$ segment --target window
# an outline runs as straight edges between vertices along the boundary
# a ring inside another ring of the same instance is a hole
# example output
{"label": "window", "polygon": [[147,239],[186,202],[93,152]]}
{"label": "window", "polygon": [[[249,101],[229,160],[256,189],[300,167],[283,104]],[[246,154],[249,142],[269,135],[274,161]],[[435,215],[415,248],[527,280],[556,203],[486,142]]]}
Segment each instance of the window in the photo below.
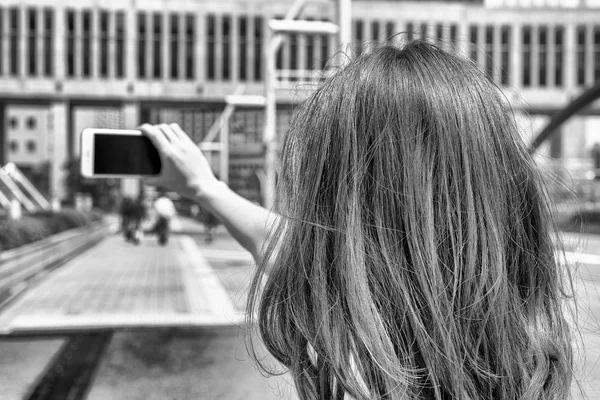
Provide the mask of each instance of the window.
{"label": "window", "polygon": [[593,62],[594,80],[595,82],[600,80],[600,26],[594,26],[593,31]]}
{"label": "window", "polygon": [[91,46],[92,30],[91,11],[83,11],[83,33],[82,42],[83,64],[82,75],[85,77],[89,77],[91,74]]}
{"label": "window", "polygon": [[[298,35],[296,34],[290,34],[289,37],[290,60],[290,69],[293,70],[297,70],[298,68]],[[290,80],[295,80],[295,76],[292,76]]]}
{"label": "window", "polygon": [[394,36],[395,32],[395,26],[394,22],[387,22],[386,25],[386,43],[388,43],[388,44],[392,42],[392,37]]}
{"label": "window", "polygon": [[230,67],[231,61],[230,53],[231,47],[231,16],[225,15],[222,19],[222,80],[231,80],[231,75]]}
{"label": "window", "polygon": [[137,55],[138,53],[137,65],[138,77],[143,79],[146,75],[146,36],[147,32],[146,15],[144,12],[139,12],[137,16]]}
{"label": "window", "polygon": [[27,11],[28,17],[28,39],[27,43],[28,47],[27,51],[28,55],[28,74],[31,76],[35,76],[37,73],[37,52],[37,31],[38,27],[37,18],[37,10],[33,8],[29,8]]}
{"label": "window", "polygon": [[28,140],[26,143],[27,152],[31,154],[34,153],[35,153],[37,147],[37,143],[33,140]]}
{"label": "window", "polygon": [[532,30],[531,26],[524,26],[522,33],[522,39],[523,45],[522,50],[523,58],[522,83],[525,88],[531,86],[531,79],[532,57],[532,51],[531,47],[532,41]]}
{"label": "window", "polygon": [[215,23],[216,23],[214,15],[207,15],[207,59],[207,77],[210,81],[215,79],[215,52],[216,40]]}
{"label": "window", "polygon": [[586,37],[586,33],[585,26],[578,26],[576,31],[577,43],[576,51],[577,53],[577,81],[576,79],[578,85],[585,85],[586,81],[586,68],[585,57]]}
{"label": "window", "polygon": [[261,65],[262,55],[263,25],[263,17],[255,17],[254,21],[254,75],[255,81],[260,81],[262,78],[262,67]]}
{"label": "window", "polygon": [[47,76],[52,76],[53,72],[53,66],[54,44],[53,35],[54,23],[53,25],[54,11],[51,9],[44,9],[44,65],[44,74]]}
{"label": "window", "polygon": [[493,50],[494,36],[494,27],[488,24],[485,29],[485,50],[486,54],[485,61],[485,68],[486,74],[490,80],[494,80],[494,54]]}
{"label": "window", "polygon": [[247,20],[247,16],[240,16],[238,26],[239,24],[239,72],[238,70],[239,79],[243,81],[247,79],[247,47],[248,43],[247,32],[248,27]]}
{"label": "window", "polygon": [[9,125],[11,129],[17,129],[18,125],[18,119],[15,117],[11,117],[9,121]]}
{"label": "window", "polygon": [[455,51],[457,50],[457,34],[458,28],[456,24],[451,24],[450,27],[450,42],[452,50]]}
{"label": "window", "polygon": [[470,59],[477,63],[477,53],[478,31],[478,27],[475,25],[471,25],[470,27],[469,42],[470,42],[469,47],[470,48],[469,55]]}
{"label": "window", "polygon": [[195,18],[193,14],[188,14],[185,18],[186,23],[185,32],[185,75],[186,79],[194,79],[195,74],[194,69],[194,40],[195,32],[194,28],[195,22]]}
{"label": "window", "polygon": [[20,13],[18,8],[10,8],[9,13],[9,25],[10,29],[9,34],[9,52],[10,58],[9,63],[9,70],[11,75],[15,76],[19,74],[19,54],[20,32],[20,23],[19,25],[20,17],[19,19]]}
{"label": "window", "polygon": [[380,27],[379,22],[377,21],[372,21],[371,26],[371,41],[375,43],[379,41]]}
{"label": "window", "polygon": [[116,23],[115,42],[115,64],[115,71],[116,77],[121,78],[125,76],[125,61],[126,57],[125,42],[125,17],[124,12],[118,11],[116,14],[116,18],[115,25]]}
{"label": "window", "polygon": [[362,46],[363,38],[363,22],[359,20],[355,20],[357,21],[354,21],[355,43],[356,55],[361,54],[363,50]]}
{"label": "window", "polygon": [[179,59],[179,16],[176,14],[170,14],[170,52],[171,50],[170,59],[170,77],[173,79],[177,79],[179,74],[178,75]]}
{"label": "window", "polygon": [[545,26],[541,26],[539,29],[539,41],[538,39],[539,46],[538,50],[539,64],[538,69],[539,86],[543,87],[547,86],[547,73],[548,61],[547,63],[548,50],[547,46],[548,40],[548,28]]}
{"label": "window", "polygon": [[12,153],[14,153],[18,152],[19,144],[18,146],[18,141],[14,140],[11,140],[10,143],[10,149]]}
{"label": "window", "polygon": [[159,13],[154,13],[153,16],[153,78],[161,78],[162,74],[162,59],[163,61],[162,52],[162,15]]}
{"label": "window", "polygon": [[443,46],[443,25],[438,23],[437,25],[436,23],[436,44],[439,46]]}
{"label": "window", "polygon": [[423,41],[427,41],[428,39],[428,27],[426,23],[421,23],[420,28],[420,39]]}
{"label": "window", "polygon": [[33,130],[36,128],[37,122],[35,118],[33,117],[28,117],[26,120],[26,125],[29,130]]}
{"label": "window", "polygon": [[[284,46],[286,45],[285,40],[279,47],[277,51],[276,58],[276,69],[279,70],[283,69],[283,54]],[[277,16],[274,18],[279,20],[283,19],[283,16],[279,15],[281,16]],[[255,57],[257,56],[256,54]]]}
{"label": "window", "polygon": [[507,25],[501,27],[501,60],[500,83],[503,85],[509,85],[510,56],[510,39],[511,27]]}
{"label": "window", "polygon": [[109,32],[109,15],[107,11],[100,11],[100,46],[99,50],[100,74],[98,74],[102,77],[108,77],[108,66],[109,58],[108,54]]}
{"label": "window", "polygon": [[413,23],[410,22],[406,24],[407,39],[409,42],[413,40],[414,36],[414,28]]}
{"label": "window", "polygon": [[555,29],[555,49],[554,47],[555,55],[555,60],[554,81],[556,87],[562,87],[563,83],[563,79],[564,47],[564,26],[557,26]]}

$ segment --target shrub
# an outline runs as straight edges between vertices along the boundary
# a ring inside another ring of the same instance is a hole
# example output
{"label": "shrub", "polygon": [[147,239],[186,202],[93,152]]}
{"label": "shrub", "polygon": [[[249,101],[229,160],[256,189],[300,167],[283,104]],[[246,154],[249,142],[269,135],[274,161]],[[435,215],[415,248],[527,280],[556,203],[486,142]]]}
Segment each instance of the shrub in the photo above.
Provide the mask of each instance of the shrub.
{"label": "shrub", "polygon": [[93,223],[102,219],[101,215],[95,212],[85,213],[67,209],[56,213],[44,211],[25,215],[19,220],[11,220],[5,219],[0,222],[0,250],[6,250],[22,246],[64,231]]}

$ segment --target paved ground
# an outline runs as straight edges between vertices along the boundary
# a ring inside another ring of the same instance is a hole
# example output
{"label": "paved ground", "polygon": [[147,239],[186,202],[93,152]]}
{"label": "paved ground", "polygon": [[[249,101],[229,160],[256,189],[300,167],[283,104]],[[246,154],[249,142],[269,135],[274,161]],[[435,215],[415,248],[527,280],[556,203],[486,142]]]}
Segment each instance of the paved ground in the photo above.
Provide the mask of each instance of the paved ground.
{"label": "paved ground", "polygon": [[[252,258],[232,238],[221,231],[213,243],[204,243],[203,227],[188,220],[181,220],[167,248],[159,247],[154,236],[146,236],[140,246],[125,243],[119,235],[112,236],[93,249],[50,274],[0,315],[0,331],[14,335],[0,338],[0,399],[21,399],[64,345],[66,334],[70,329],[118,327],[102,359],[88,397],[95,400],[145,399],[297,399],[288,376],[265,380],[250,361],[243,342],[244,330],[239,326],[245,303],[245,291],[253,270]],[[600,262],[600,236],[567,235],[566,246],[568,262],[578,262],[577,289],[581,304],[580,323],[584,343],[578,343],[578,377],[588,399],[600,399]],[[36,336],[21,336],[26,332],[36,332]],[[258,349],[262,357],[269,357],[264,350]],[[575,393],[575,399],[583,398]]]}
{"label": "paved ground", "polygon": [[[0,314],[0,333],[6,333],[94,328],[168,326],[192,327],[197,326],[234,324],[242,321],[242,314],[236,312],[220,281],[191,237],[184,235],[173,235],[167,247],[159,246],[154,238],[147,238],[141,247],[124,242],[120,236],[115,235],[106,239],[97,246],[54,272]],[[250,262],[250,257],[240,252],[239,256]]]}

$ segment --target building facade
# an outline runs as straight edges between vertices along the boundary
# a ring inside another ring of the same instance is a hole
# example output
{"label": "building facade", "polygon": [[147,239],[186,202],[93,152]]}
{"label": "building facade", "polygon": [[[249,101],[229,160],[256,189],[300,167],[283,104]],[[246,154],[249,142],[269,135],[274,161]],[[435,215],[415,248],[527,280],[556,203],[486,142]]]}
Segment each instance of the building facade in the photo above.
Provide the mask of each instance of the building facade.
{"label": "building facade", "polygon": [[[265,50],[272,35],[266,23],[272,18],[283,18],[293,1],[247,0],[81,0],[75,3],[64,0],[4,0],[0,6],[0,118],[5,121],[0,132],[0,164],[13,159],[22,164],[51,159],[51,187],[57,196],[64,196],[62,163],[78,154],[78,133],[88,122],[107,126],[116,123],[131,129],[143,121],[157,122],[166,119],[179,122],[199,142],[225,107],[225,97],[243,85],[245,94],[264,94]],[[600,79],[600,1],[591,0],[384,1],[380,0],[357,0],[352,2],[352,48],[343,51],[352,54],[369,51],[373,44],[416,39],[427,40],[472,59],[497,83],[517,112],[527,140],[547,122],[551,114],[559,110]],[[324,35],[289,34],[277,55],[278,134],[284,134],[293,108],[336,63],[339,55],[337,37]],[[259,108],[236,110],[230,122],[232,165],[243,181],[261,168],[263,111]],[[593,104],[583,115],[572,119],[562,128],[563,133],[543,150],[544,154],[566,158],[584,158],[595,142],[600,142],[600,104]],[[336,2],[329,0],[307,1],[301,19],[336,21]],[[14,107],[34,111],[41,122],[34,133],[12,129],[11,120]],[[92,109],[101,116],[79,118]]]}

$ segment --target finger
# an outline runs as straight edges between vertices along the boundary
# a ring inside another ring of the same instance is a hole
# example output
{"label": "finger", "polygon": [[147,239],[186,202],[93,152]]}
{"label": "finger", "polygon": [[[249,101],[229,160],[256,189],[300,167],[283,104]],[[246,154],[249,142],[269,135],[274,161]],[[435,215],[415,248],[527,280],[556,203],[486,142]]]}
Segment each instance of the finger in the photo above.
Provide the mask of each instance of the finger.
{"label": "finger", "polygon": [[176,123],[172,123],[169,125],[173,131],[179,138],[182,142],[186,143],[190,143],[194,144],[193,140],[190,137],[185,131],[183,131],[181,127]]}
{"label": "finger", "polygon": [[156,126],[160,129],[172,144],[180,142],[180,139],[170,126],[165,123],[163,123]]}
{"label": "finger", "polygon": [[163,152],[168,152],[170,148],[171,144],[170,143],[160,129],[156,128],[156,127],[146,123],[137,128],[146,134],[157,148]]}

